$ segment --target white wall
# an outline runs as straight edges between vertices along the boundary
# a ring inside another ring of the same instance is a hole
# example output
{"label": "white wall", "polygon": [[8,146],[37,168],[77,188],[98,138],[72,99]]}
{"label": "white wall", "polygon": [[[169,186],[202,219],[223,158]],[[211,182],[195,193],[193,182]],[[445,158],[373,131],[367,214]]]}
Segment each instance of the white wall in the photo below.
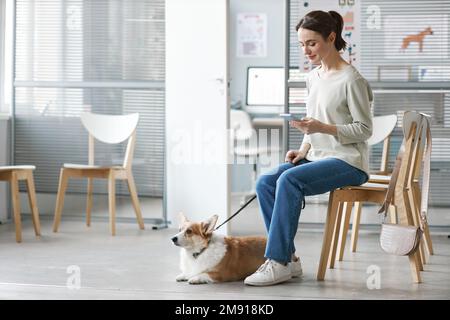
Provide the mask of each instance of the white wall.
{"label": "white wall", "polygon": [[[3,96],[4,80],[4,41],[5,21],[4,17],[5,7],[5,0],[0,0],[0,166],[8,164],[9,147],[8,142],[8,117],[2,116],[3,104],[4,100]],[[7,188],[5,182],[0,182],[0,222],[4,222],[7,218]]]}
{"label": "white wall", "polygon": [[[241,100],[243,106],[245,109],[245,103],[247,79],[247,68],[250,66],[278,66],[282,67],[284,64],[284,58],[285,46],[284,42],[285,26],[285,1],[275,0],[230,0],[230,73],[231,77],[230,90],[230,96],[232,102]],[[267,16],[267,56],[258,58],[247,58],[237,57],[237,17],[238,13],[265,13]],[[233,193],[244,193],[251,190],[252,169],[252,165],[246,165],[242,164],[232,166],[231,189]]]}
{"label": "white wall", "polygon": [[4,72],[5,68],[4,67],[5,33],[5,0],[0,0],[0,115],[3,110],[4,96],[3,89],[4,91]]}
{"label": "white wall", "polygon": [[[284,4],[285,1],[275,0],[230,0],[230,71],[231,75],[230,94],[232,101],[241,100],[245,103],[246,82],[247,70],[247,66],[284,66],[284,41],[285,27],[284,23],[285,19]],[[258,58],[247,58],[237,57],[236,53],[237,49],[237,13],[263,13],[267,14],[267,56]]]}
{"label": "white wall", "polygon": [[[227,50],[228,42],[228,0],[166,0],[166,7],[166,127],[166,188],[165,199],[168,218],[171,226],[178,226],[178,212],[183,212],[193,221],[201,221],[216,213],[220,222],[225,220],[229,213],[229,180],[228,147],[229,107],[228,84],[229,75]],[[226,232],[226,228],[222,228],[219,232]]]}
{"label": "white wall", "polygon": [[[0,115],[0,166],[9,164],[9,131],[8,124],[9,122],[8,117]],[[7,202],[8,204],[7,189],[7,182],[0,182],[0,222],[6,222],[8,213],[8,209]]]}

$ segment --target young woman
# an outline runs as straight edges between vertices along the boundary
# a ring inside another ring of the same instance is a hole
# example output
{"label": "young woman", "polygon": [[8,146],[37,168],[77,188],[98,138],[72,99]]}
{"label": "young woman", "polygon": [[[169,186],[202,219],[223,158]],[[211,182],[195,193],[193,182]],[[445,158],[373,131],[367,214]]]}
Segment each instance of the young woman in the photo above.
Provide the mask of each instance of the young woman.
{"label": "young woman", "polygon": [[340,51],[346,48],[346,44],[341,35],[343,27],[343,19],[338,12],[312,11],[300,20],[296,28],[299,41],[304,53],[316,67],[307,76],[308,99],[306,104],[307,116],[299,121],[290,121],[290,125],[304,133],[304,138],[299,150],[291,150],[287,152],[284,164],[258,179],[256,189],[258,200],[268,233],[268,238],[265,255],[267,260],[256,272],[245,279],[244,284],[259,286],[271,285],[285,281],[302,274],[301,262],[295,255],[294,239],[305,196],[320,194],[349,185],[360,185],[368,181],[368,147],[366,141],[372,134],[371,104],[373,97],[369,84],[352,65],[348,64],[340,55]]}

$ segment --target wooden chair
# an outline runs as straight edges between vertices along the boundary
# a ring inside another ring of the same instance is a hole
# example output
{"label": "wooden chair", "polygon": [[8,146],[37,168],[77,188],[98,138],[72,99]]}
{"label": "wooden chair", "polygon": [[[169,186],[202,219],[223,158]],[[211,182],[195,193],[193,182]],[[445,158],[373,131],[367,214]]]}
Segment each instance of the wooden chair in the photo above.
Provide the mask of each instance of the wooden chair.
{"label": "wooden chair", "polygon": [[32,219],[36,236],[40,236],[40,227],[39,214],[37,205],[33,175],[33,170],[35,170],[35,166],[19,165],[14,166],[0,166],[0,181],[9,181],[11,185],[12,200],[14,215],[16,238],[16,242],[20,243],[22,241],[21,220],[21,214],[19,190],[19,180],[25,180],[27,185],[29,202],[32,215]]}
{"label": "wooden chair", "polygon": [[[334,268],[338,239],[340,232],[342,213],[344,207],[344,203],[369,202],[380,204],[384,203],[385,198],[389,188],[395,188],[394,205],[398,208],[400,215],[399,222],[403,224],[412,225],[416,223],[414,217],[414,207],[411,206],[411,192],[410,188],[414,175],[415,170],[420,169],[421,163],[418,151],[420,145],[423,141],[422,136],[428,122],[425,115],[412,111],[404,113],[404,124],[406,123],[404,130],[405,137],[403,141],[404,148],[400,149],[401,157],[401,161],[397,161],[398,178],[393,180],[389,185],[385,184],[367,183],[361,186],[351,186],[335,190],[330,192],[328,209],[321,254],[317,277],[318,280],[324,280],[325,275],[328,263],[330,268]],[[420,271],[422,267],[420,262],[419,251],[413,255],[409,256],[410,264],[414,282],[421,283]],[[346,210],[348,213],[348,204]]]}
{"label": "wooden chair", "polygon": [[[373,117],[373,133],[367,142],[369,147],[377,144],[383,141],[382,157],[379,171],[375,172],[371,174],[368,182],[375,183],[384,183],[388,184],[390,179],[390,171],[388,168],[390,145],[390,140],[391,134],[397,123],[397,117],[394,113],[390,115]],[[351,212],[354,205],[355,211],[352,224],[351,247],[352,252],[356,251],[359,232],[359,227],[361,214],[362,204],[360,201],[355,203],[346,203],[345,205],[343,225],[342,231],[346,237],[349,228]],[[343,258],[346,238],[342,237],[342,242],[340,246],[339,257],[340,262]]]}
{"label": "wooden chair", "polygon": [[[119,115],[105,115],[86,113],[81,115],[81,122],[89,133],[88,165],[76,164],[64,164],[60,172],[60,177],[54,217],[53,231],[57,233],[60,222],[62,209],[64,204],[64,198],[69,178],[88,178],[86,217],[86,225],[90,226],[91,219],[93,180],[95,178],[108,179],[109,217],[111,234],[115,236],[115,185],[116,179],[122,180],[126,180],[131,197],[132,202],[140,229],[144,229],[144,225],[137,193],[132,171],[132,163],[136,137],[136,129],[139,118],[139,114]],[[128,139],[123,165],[117,166],[100,166],[94,165],[94,138],[104,143],[114,144],[123,142]]]}
{"label": "wooden chair", "polygon": [[[389,184],[391,176],[387,166],[388,160],[390,135],[395,127],[397,120],[397,115],[374,117],[374,133],[368,141],[368,145],[374,145],[384,140],[380,171],[370,175],[368,183],[374,183]],[[344,255],[347,235],[349,228],[352,209],[353,205],[355,209],[353,218],[351,238],[351,251],[356,253],[362,205],[361,201],[354,203],[345,203],[343,213],[344,215],[342,220],[341,233],[339,240],[338,260],[342,261]],[[421,243],[421,257],[423,265],[428,261],[425,253],[425,246],[430,255],[434,255],[430,233],[427,222],[425,222],[425,241]],[[420,208],[420,203],[421,193],[419,183],[419,177],[420,171],[416,171],[414,181],[412,187],[416,201]],[[390,219],[392,223],[397,223],[397,214],[395,206],[390,207]],[[423,147],[422,149],[419,154],[423,154]]]}

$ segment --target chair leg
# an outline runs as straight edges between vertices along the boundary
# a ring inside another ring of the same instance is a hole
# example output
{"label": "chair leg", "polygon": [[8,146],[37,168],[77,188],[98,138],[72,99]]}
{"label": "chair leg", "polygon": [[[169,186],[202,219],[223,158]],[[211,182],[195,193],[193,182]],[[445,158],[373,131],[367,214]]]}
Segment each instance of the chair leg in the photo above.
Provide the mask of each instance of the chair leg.
{"label": "chair leg", "polygon": [[19,188],[19,182],[17,176],[15,172],[11,172],[11,186],[12,200],[14,215],[15,228],[16,236],[16,242],[19,243],[22,241],[21,215]]}
{"label": "chair leg", "polygon": [[109,205],[110,225],[110,231],[112,236],[115,236],[116,231],[115,228],[115,178],[115,174],[114,170],[110,170],[110,172],[108,178],[108,191]]}
{"label": "chair leg", "polygon": [[355,212],[352,225],[351,245],[351,248],[352,252],[356,252],[358,238],[359,232],[360,219],[361,215],[361,211],[362,203],[360,202],[355,202]]}
{"label": "chair leg", "polygon": [[86,225],[89,227],[91,223],[91,218],[92,202],[93,184],[93,178],[88,178],[87,195],[86,214]]}
{"label": "chair leg", "polygon": [[[414,226],[420,226],[420,209],[419,204],[420,206],[418,199],[415,197],[414,188],[413,186],[412,189],[410,189],[406,192],[405,197],[407,198],[404,200],[409,202],[409,208],[411,216],[411,221]],[[424,253],[421,245],[422,241],[420,241],[419,245],[419,249],[416,253],[416,255],[418,266],[420,271],[423,271],[423,263],[425,259],[423,255]]]}
{"label": "chair leg", "polygon": [[427,263],[426,252],[426,250],[424,244],[423,237],[420,241],[419,246],[419,255],[421,259],[421,271],[424,271],[423,266],[424,265]]}
{"label": "chair leg", "polygon": [[[421,222],[421,205],[420,192],[419,187],[417,183],[413,183],[410,191],[411,205],[414,205],[414,211],[413,209],[414,217],[414,223],[416,226],[420,226]],[[421,266],[420,270],[423,271],[423,265],[427,263],[427,253],[425,248],[424,241],[426,241],[425,237],[421,239],[419,246],[420,268]]]}
{"label": "chair leg", "polygon": [[60,176],[58,190],[55,209],[53,228],[53,232],[57,232],[60,223],[61,215],[64,203],[64,199],[67,186],[69,177],[65,169],[63,167],[60,171]]}
{"label": "chair leg", "polygon": [[334,196],[334,191],[330,192],[329,200],[327,216],[324,230],[322,247],[321,252],[317,277],[317,280],[320,281],[324,280],[325,275],[329,258],[330,248],[332,240],[336,219],[338,207],[338,202],[333,200]]}
{"label": "chair leg", "polygon": [[144,228],[144,224],[143,220],[140,206],[135,184],[133,176],[131,172],[127,172],[127,183],[131,198],[132,202],[136,215],[139,227],[143,230]]}
{"label": "chair leg", "polygon": [[[434,255],[434,252],[431,238],[430,233],[427,222],[426,221],[423,227],[424,227],[424,238],[425,242],[428,252],[430,255]],[[421,203],[421,199],[420,188],[417,183],[414,183],[413,186],[413,190],[415,198],[416,200],[417,198],[419,207],[420,208]]]}
{"label": "chair leg", "polygon": [[[399,190],[396,194],[396,204],[398,201],[398,209],[402,214],[401,218],[399,215],[399,223],[407,225],[414,225],[414,207],[411,207],[410,197],[409,196],[408,191],[403,190]],[[416,283],[420,283],[421,281],[420,268],[421,270],[421,263],[419,253],[417,250],[414,254],[409,256],[410,269],[412,274],[413,281]]]}
{"label": "chair leg", "polygon": [[340,231],[344,202],[339,202],[338,206],[338,210],[335,223],[333,236],[332,241],[330,257],[329,266],[330,269],[333,269],[334,267],[336,256],[337,248],[339,240]]}
{"label": "chair leg", "polygon": [[343,226],[341,228],[341,233],[339,257],[339,261],[342,261],[344,253],[346,242],[348,232],[350,223],[351,214],[353,206],[353,202],[346,202],[345,205],[345,209],[344,214],[345,214],[343,222]]}
{"label": "chair leg", "polygon": [[413,281],[416,283],[420,283],[422,282],[420,272],[419,260],[420,258],[417,254],[417,252],[412,255],[409,256],[410,267],[411,269]]}
{"label": "chair leg", "polygon": [[424,237],[428,251],[430,255],[434,255],[434,252],[431,237],[428,224],[429,223],[425,222],[424,227]]}
{"label": "chair leg", "polygon": [[28,195],[30,207],[32,214],[32,219],[36,236],[40,236],[40,224],[39,213],[37,205],[35,187],[33,175],[33,171],[30,170],[27,174],[27,178],[26,180],[28,192]]}

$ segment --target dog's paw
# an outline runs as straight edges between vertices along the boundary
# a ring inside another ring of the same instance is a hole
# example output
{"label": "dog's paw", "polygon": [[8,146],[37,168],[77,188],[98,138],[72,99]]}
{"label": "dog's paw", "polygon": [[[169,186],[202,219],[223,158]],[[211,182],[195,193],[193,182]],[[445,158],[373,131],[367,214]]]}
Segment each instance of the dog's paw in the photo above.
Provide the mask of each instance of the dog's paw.
{"label": "dog's paw", "polygon": [[191,284],[204,284],[212,282],[211,278],[206,274],[202,274],[194,276],[190,278],[189,277],[188,283]]}
{"label": "dog's paw", "polygon": [[179,282],[186,281],[189,279],[183,274],[184,273],[180,274],[176,277],[176,281]]}

